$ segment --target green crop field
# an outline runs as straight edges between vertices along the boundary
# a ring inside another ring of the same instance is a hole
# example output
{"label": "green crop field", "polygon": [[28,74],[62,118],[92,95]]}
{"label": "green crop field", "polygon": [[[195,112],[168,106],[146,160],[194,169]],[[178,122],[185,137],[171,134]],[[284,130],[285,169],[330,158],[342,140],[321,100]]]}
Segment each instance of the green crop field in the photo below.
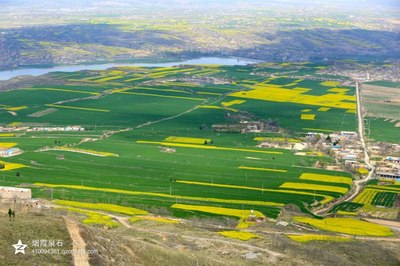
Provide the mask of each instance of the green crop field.
{"label": "green crop field", "polygon": [[351,202],[344,202],[337,205],[333,208],[329,211],[333,213],[339,211],[351,212],[355,212],[361,208],[362,206],[363,208],[363,204]]}
{"label": "green crop field", "polygon": [[[268,217],[276,218],[285,204],[296,204],[303,212],[309,212],[310,206],[324,204],[338,198],[351,188],[348,182],[333,182],[325,178],[329,176],[340,176],[351,181],[351,174],[312,168],[316,162],[331,162],[330,157],[298,155],[287,149],[258,148],[254,137],[280,136],[280,133],[254,133],[244,134],[212,131],[212,125],[233,123],[239,119],[249,119],[265,121],[276,121],[277,125],[290,131],[293,137],[300,138],[308,131],[335,131],[355,129],[355,108],[354,87],[343,88],[336,82],[325,83],[321,80],[307,80],[287,77],[273,78],[263,75],[274,70],[262,65],[242,67],[193,66],[166,68],[143,68],[139,67],[69,73],[56,72],[48,75],[49,83],[1,93],[0,102],[1,125],[27,126],[43,128],[60,126],[79,125],[85,127],[85,132],[30,132],[18,131],[14,137],[0,137],[0,142],[14,142],[25,153],[3,160],[16,169],[11,170],[3,169],[0,173],[0,184],[11,186],[23,184],[37,184],[33,188],[34,197],[38,197],[133,206],[145,210],[164,209],[176,216],[186,217],[200,212],[170,208],[175,203],[260,211]],[[299,71],[316,71],[315,66],[304,64]],[[310,180],[298,178],[303,174],[312,174],[317,178]],[[212,140],[212,144],[198,144],[197,139]],[[52,79],[62,79],[66,84],[52,84]],[[313,119],[303,119],[303,114],[311,114]]]}
{"label": "green crop field", "polygon": [[386,121],[385,120],[387,119],[377,118],[369,118],[370,127],[371,131],[369,138],[374,140],[375,141],[384,141],[388,142],[399,143],[400,141],[400,127],[396,127],[396,122]]}
{"label": "green crop field", "polygon": [[372,204],[378,206],[393,207],[394,201],[395,201],[398,194],[399,193],[387,192],[378,192],[375,196],[373,200],[372,199]]}

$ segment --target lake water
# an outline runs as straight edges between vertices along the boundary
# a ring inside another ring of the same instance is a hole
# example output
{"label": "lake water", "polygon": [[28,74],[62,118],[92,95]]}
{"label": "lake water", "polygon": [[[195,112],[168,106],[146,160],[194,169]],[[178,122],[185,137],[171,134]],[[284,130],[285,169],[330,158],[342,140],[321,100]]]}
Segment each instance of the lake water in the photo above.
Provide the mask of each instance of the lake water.
{"label": "lake water", "polygon": [[67,65],[69,66],[57,66],[45,68],[24,68],[12,70],[8,70],[0,71],[0,80],[7,80],[14,77],[22,75],[28,75],[37,76],[57,71],[66,72],[71,72],[83,70],[102,70],[113,67],[124,66],[132,66],[155,67],[166,67],[187,64],[195,65],[206,64],[229,65],[244,65],[258,63],[259,61],[252,60],[248,59],[236,58],[208,57],[203,57],[201,58],[181,61],[177,62],[157,63],[117,63],[95,64]]}

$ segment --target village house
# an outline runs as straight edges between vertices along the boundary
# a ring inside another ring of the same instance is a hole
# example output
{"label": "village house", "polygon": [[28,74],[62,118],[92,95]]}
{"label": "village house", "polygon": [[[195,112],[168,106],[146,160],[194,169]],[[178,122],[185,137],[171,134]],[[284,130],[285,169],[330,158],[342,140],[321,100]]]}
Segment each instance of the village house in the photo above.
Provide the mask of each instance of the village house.
{"label": "village house", "polygon": [[0,198],[3,199],[31,199],[32,197],[31,189],[22,188],[12,187],[8,187],[0,186]]}

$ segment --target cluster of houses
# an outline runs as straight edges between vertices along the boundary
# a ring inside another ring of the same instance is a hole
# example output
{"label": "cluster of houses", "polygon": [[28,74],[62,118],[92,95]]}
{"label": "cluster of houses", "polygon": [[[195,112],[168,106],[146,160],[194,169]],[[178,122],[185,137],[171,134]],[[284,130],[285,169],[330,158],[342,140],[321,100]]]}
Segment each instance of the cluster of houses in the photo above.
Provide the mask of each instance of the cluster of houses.
{"label": "cluster of houses", "polygon": [[65,127],[35,127],[27,129],[26,131],[30,132],[33,131],[42,131],[46,132],[63,131],[85,131],[85,128],[80,126],[69,126]]}
{"label": "cluster of houses", "polygon": [[0,133],[3,132],[16,132],[25,131],[30,128],[28,127],[23,126],[19,126],[11,127],[12,126],[4,127],[0,126]]}
{"label": "cluster of houses", "polygon": [[22,131],[31,132],[46,132],[65,131],[85,131],[85,128],[80,126],[76,126],[58,127],[32,127],[23,126],[19,127],[0,127],[0,132],[18,132]]}
{"label": "cluster of houses", "polygon": [[[313,132],[308,132],[306,136],[307,139],[319,145],[323,148],[330,148],[330,154],[339,161],[342,162],[347,169],[364,174],[368,172],[366,168],[365,164],[361,163],[364,155],[359,142],[357,133],[353,131],[342,131],[329,134],[324,134]],[[317,141],[314,139],[318,139]]]}
{"label": "cluster of houses", "polygon": [[240,133],[244,134],[247,133],[259,133],[263,132],[267,125],[263,122],[257,121],[249,121],[243,120],[238,123],[234,124],[218,124],[212,125],[212,130],[215,132],[221,132]]}
{"label": "cluster of houses", "polygon": [[400,157],[389,156],[385,156],[381,161],[377,163],[377,171],[376,173],[377,177],[384,178],[396,179],[400,181]]}

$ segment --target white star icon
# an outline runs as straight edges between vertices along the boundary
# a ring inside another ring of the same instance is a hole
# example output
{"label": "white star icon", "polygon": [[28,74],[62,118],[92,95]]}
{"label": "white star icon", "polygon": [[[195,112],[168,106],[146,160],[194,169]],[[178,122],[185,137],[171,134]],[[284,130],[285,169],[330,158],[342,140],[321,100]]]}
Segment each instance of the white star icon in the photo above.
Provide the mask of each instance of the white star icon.
{"label": "white star icon", "polygon": [[18,243],[13,245],[12,245],[15,249],[15,254],[16,254],[20,253],[25,254],[25,247],[26,249],[27,245],[23,244],[20,239],[19,239]]}

